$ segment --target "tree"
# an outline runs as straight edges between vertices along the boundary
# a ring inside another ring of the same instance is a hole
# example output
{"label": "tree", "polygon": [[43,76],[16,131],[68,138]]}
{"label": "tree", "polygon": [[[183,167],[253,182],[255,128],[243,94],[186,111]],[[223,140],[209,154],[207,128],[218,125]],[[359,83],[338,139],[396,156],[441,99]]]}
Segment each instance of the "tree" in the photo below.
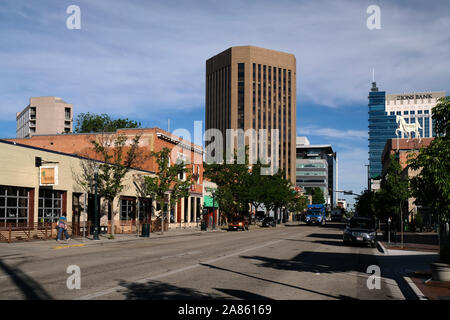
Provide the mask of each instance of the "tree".
{"label": "tree", "polygon": [[285,174],[284,170],[280,170],[275,174],[267,177],[269,180],[267,190],[267,197],[264,203],[269,210],[273,210],[277,213],[279,209],[286,208],[295,200],[296,194],[290,181],[284,178]]}
{"label": "tree", "polygon": [[[97,140],[91,140],[94,150],[102,162],[98,164],[98,192],[100,197],[104,197],[107,202],[108,212],[108,216],[111,216],[111,234],[114,235],[115,230],[115,213],[111,208],[114,200],[124,188],[124,180],[127,173],[134,167],[138,166],[141,160],[142,155],[138,148],[140,135],[136,135],[133,139],[129,147],[126,146],[127,138],[125,135],[117,135],[104,139],[104,136]],[[111,139],[113,140],[111,144]]]}
{"label": "tree", "polygon": [[357,196],[355,207],[355,211],[357,212],[358,216],[371,217],[375,216],[374,202],[370,200],[374,199],[374,194],[373,190],[370,195],[367,189],[359,196]]}
{"label": "tree", "polygon": [[[90,141],[95,155],[93,158],[81,161],[81,172],[78,174],[72,171],[75,181],[87,193],[94,193],[94,184],[95,186],[94,176],[95,168],[98,169],[97,191],[100,198],[104,198],[107,202],[107,208],[108,216],[111,216],[112,235],[114,232],[114,213],[111,208],[114,200],[124,188],[125,177],[130,170],[139,166],[144,159],[138,147],[140,135],[136,135],[128,146],[126,146],[127,141],[127,137],[123,135],[102,135]],[[81,156],[87,156],[82,153]]]}
{"label": "tree", "polygon": [[245,155],[245,160],[243,164],[237,163],[237,151],[234,152],[234,163],[227,163],[224,158],[223,163],[204,164],[204,176],[208,178],[217,185],[217,189],[215,193],[215,199],[218,203],[222,214],[224,216],[229,220],[238,217],[249,216],[249,193],[247,189],[249,186],[249,166],[248,149],[246,146]]}
{"label": "tree", "polygon": [[316,186],[313,190],[312,201],[313,204],[324,204],[325,202],[324,194],[321,188],[317,187]]}
{"label": "tree", "polygon": [[[162,234],[164,231],[164,225],[166,213],[165,210],[165,204],[167,195],[170,194],[170,199],[169,203],[171,207],[174,207],[178,199],[189,196],[189,192],[192,181],[192,176],[186,167],[184,162],[177,159],[174,164],[171,164],[170,158],[171,154],[171,150],[165,147],[165,148],[158,152],[151,151],[151,157],[155,158],[158,166],[158,171],[156,177],[144,177],[147,194],[151,195],[160,205],[161,210],[160,214],[161,222],[161,226]],[[185,180],[179,177],[187,174]]]}
{"label": "tree", "polygon": [[107,132],[114,132],[118,129],[127,128],[140,128],[141,124],[138,122],[131,120],[127,118],[123,119],[112,119],[109,115],[105,114],[94,114],[89,112],[87,113],[80,113],[77,118],[74,132],[77,133]]}
{"label": "tree", "polygon": [[308,202],[308,198],[304,196],[299,196],[301,195],[296,194],[293,200],[289,203],[288,207],[289,211],[293,212],[295,214],[300,214],[307,208]]}
{"label": "tree", "polygon": [[440,260],[446,263],[450,263],[450,241],[448,224],[450,220],[450,139],[449,135],[450,129],[450,96],[441,99],[432,111],[433,117],[435,124],[436,137],[427,148],[421,148],[417,157],[410,159],[408,163],[411,169],[418,171],[418,175],[411,179],[411,189],[412,195],[416,198],[415,203],[430,207],[438,215],[440,222]]}

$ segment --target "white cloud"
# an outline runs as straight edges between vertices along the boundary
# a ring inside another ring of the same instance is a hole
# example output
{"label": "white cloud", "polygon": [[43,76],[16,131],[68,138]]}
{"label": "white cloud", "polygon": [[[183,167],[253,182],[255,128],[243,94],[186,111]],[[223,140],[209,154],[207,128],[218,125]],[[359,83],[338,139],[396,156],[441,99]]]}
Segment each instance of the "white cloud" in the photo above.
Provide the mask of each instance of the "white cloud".
{"label": "white cloud", "polygon": [[386,3],[382,5],[382,30],[369,31],[366,27],[366,8],[371,3],[347,1],[317,1],[311,2],[287,1],[229,2],[177,1],[127,2],[126,1],[77,1],[82,11],[82,29],[69,31],[65,27],[65,4],[51,1],[27,2],[11,1],[3,2],[0,24],[0,33],[3,49],[0,55],[0,94],[9,98],[0,100],[0,117],[13,118],[15,111],[23,107],[30,96],[57,95],[75,104],[76,111],[100,111],[149,118],[151,113],[172,110],[202,111],[204,103],[204,84],[205,60],[230,46],[249,44],[290,52],[296,55],[298,99],[299,103],[310,102],[335,108],[366,101],[373,66],[380,88],[393,92],[446,89],[450,85],[447,71],[450,66],[448,32],[450,25],[447,2],[426,4],[426,10],[421,9],[423,5],[414,2]]}
{"label": "white cloud", "polygon": [[306,135],[317,136],[336,139],[336,138],[343,139],[350,139],[367,140],[368,136],[367,131],[357,130],[343,130],[332,128],[323,128],[316,126],[308,126],[304,127],[297,127],[297,135]]}

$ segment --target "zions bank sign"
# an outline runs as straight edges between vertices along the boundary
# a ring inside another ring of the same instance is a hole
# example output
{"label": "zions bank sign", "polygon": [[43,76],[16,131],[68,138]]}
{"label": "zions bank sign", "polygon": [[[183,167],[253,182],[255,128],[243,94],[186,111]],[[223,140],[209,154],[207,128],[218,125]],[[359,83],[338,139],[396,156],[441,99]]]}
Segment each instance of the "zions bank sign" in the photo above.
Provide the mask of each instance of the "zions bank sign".
{"label": "zions bank sign", "polygon": [[413,95],[415,94],[409,95],[398,95],[396,100],[405,100],[422,99],[430,99],[432,98],[432,94],[431,93],[429,94],[419,94]]}

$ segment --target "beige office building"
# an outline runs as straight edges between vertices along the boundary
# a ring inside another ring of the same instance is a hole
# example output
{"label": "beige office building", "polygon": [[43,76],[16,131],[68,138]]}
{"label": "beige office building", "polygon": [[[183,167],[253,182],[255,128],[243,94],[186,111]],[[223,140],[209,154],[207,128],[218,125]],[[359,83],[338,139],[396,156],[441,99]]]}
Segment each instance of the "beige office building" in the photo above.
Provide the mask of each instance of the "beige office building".
{"label": "beige office building", "polygon": [[245,131],[249,129],[268,129],[267,141],[268,157],[272,158],[271,150],[272,142],[271,129],[279,129],[279,148],[278,152],[279,168],[285,170],[286,176],[295,184],[296,138],[296,60],[295,55],[277,51],[251,46],[237,46],[228,49],[211,58],[206,61],[206,130],[213,128],[219,129],[222,133],[226,144],[226,129],[241,129]]}
{"label": "beige office building", "polygon": [[29,105],[22,111],[16,114],[16,121],[17,125],[16,130],[16,138],[25,138],[30,137],[35,134],[54,134],[69,133],[73,130],[72,126],[73,120],[72,104],[70,104],[57,97],[49,96],[51,97],[31,97]]}

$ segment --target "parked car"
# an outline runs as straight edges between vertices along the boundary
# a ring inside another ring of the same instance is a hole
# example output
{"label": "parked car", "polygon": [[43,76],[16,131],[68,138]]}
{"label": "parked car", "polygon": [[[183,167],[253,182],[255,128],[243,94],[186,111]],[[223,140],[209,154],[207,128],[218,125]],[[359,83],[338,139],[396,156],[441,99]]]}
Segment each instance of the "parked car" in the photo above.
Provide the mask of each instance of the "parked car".
{"label": "parked car", "polygon": [[376,234],[375,225],[372,219],[364,217],[352,217],[346,227],[343,234],[343,240],[344,244],[353,244],[355,243],[368,244],[372,247],[376,247]]}
{"label": "parked car", "polygon": [[262,221],[262,225],[260,226],[265,227],[276,227],[276,222],[274,218],[275,217],[265,217]]}
{"label": "parked car", "polygon": [[235,219],[230,222],[228,226],[228,231],[235,230],[240,230],[244,231],[245,230],[249,230],[249,225],[248,220],[244,219]]}

